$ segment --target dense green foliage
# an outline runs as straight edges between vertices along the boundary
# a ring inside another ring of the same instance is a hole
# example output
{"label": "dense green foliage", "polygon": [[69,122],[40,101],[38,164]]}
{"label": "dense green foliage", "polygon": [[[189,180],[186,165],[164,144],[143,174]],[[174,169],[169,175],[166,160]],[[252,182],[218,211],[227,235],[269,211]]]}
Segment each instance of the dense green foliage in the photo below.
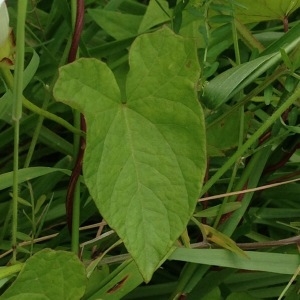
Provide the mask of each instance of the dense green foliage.
{"label": "dense green foliage", "polygon": [[209,299],[298,299],[300,291],[299,235],[300,225],[299,185],[300,163],[299,113],[300,95],[300,23],[298,19],[300,1],[258,0],[256,6],[250,0],[153,0],[147,1],[125,0],[53,0],[27,1],[7,1],[10,23],[16,35],[16,46],[12,34],[0,47],[0,147],[1,151],[0,166],[0,263],[0,299]]}

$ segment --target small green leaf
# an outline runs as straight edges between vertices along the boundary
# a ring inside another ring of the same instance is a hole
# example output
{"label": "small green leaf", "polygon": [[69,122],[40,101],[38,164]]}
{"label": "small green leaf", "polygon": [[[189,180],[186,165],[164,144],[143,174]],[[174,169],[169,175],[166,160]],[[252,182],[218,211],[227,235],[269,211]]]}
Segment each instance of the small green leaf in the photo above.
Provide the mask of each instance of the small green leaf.
{"label": "small green leaf", "polygon": [[[208,218],[217,216],[220,209],[222,205],[220,204],[209,208],[195,213],[194,216],[195,217],[204,217]],[[223,212],[225,214],[236,210],[241,207],[241,203],[239,202],[230,202],[228,203],[225,204]]]}
{"label": "small green leaf", "polygon": [[[33,205],[28,201],[20,197],[18,197],[18,203],[19,203],[25,206],[30,207]],[[13,196],[10,192],[11,198]]]}
{"label": "small green leaf", "polygon": [[29,299],[46,300],[56,300],[60,299],[67,300],[80,300],[84,293],[86,284],[86,280],[84,267],[75,254],[63,251],[55,251],[48,249],[44,249],[27,260],[17,278],[10,288],[0,297],[1,300],[11,299],[25,300]]}
{"label": "small green leaf", "polygon": [[287,91],[291,93],[292,92],[293,92],[296,87],[297,83],[298,85],[299,80],[290,75],[289,77],[288,75],[285,81],[284,86]]}
{"label": "small green leaf", "polygon": [[100,212],[111,227],[115,229],[137,264],[145,280],[149,281],[155,269],[162,263],[175,241],[184,230],[196,204],[205,170],[206,160],[205,132],[202,111],[196,96],[196,84],[199,77],[199,68],[194,41],[176,35],[165,27],[155,33],[140,35],[133,44],[129,53],[130,70],[127,76],[126,95],[122,96],[113,74],[105,64],[95,59],[80,59],[74,63],[61,68],[59,78],[54,89],[55,98],[84,113],[87,123],[87,145],[83,165],[85,182]]}
{"label": "small green leaf", "polygon": [[47,199],[46,195],[41,195],[37,201],[36,200],[35,210],[34,208],[34,213],[37,214],[42,206],[45,202]]}
{"label": "small green leaf", "polygon": [[211,145],[207,145],[207,153],[208,157],[218,157],[218,156],[220,157],[225,156],[225,153],[220,150],[216,147]]}
{"label": "small green leaf", "polygon": [[22,241],[32,241],[32,237],[26,234],[21,232],[17,232],[17,238]]}
{"label": "small green leaf", "polygon": [[168,2],[165,0],[153,0],[155,1],[150,1],[145,14],[139,28],[138,33],[142,33],[151,28],[154,26],[170,21],[170,17],[172,14],[171,10],[169,9]]}
{"label": "small green leaf", "polygon": [[136,36],[138,34],[138,30],[141,22],[143,18],[143,16],[134,15],[122,13],[117,11],[111,11],[98,8],[94,9],[88,9],[88,13],[93,20],[100,26],[110,35],[116,39],[120,40]]}
{"label": "small green leaf", "polygon": [[288,131],[294,133],[299,134],[300,132],[300,126],[290,126],[285,124],[282,119],[280,119],[281,123],[284,127],[288,129]]}
{"label": "small green leaf", "polygon": [[269,86],[265,88],[264,93],[264,101],[266,105],[270,105],[270,104],[272,100],[273,93],[273,89],[272,86]]}
{"label": "small green leaf", "polygon": [[297,123],[299,114],[299,110],[298,107],[293,107],[290,111],[288,115],[288,122],[289,126],[295,126]]}
{"label": "small green leaf", "polygon": [[[217,122],[207,128],[207,144],[218,149],[222,153],[227,150],[232,149],[238,146],[240,135],[240,111],[235,109],[231,114]],[[244,130],[244,138],[248,131],[251,122],[253,118],[253,114],[251,112],[247,112],[244,116],[244,122],[243,126]],[[226,136],[226,138],[223,137]]]}

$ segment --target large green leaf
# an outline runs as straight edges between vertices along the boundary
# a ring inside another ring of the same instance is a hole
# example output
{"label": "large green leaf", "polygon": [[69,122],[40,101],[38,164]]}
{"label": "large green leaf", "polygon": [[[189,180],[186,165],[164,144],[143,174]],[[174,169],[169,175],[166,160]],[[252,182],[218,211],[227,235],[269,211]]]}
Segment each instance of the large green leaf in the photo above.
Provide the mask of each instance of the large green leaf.
{"label": "large green leaf", "polygon": [[66,300],[70,299],[71,300],[81,299],[85,291],[86,281],[85,270],[83,265],[75,254],[63,251],[55,251],[48,249],[44,249],[28,259],[16,280],[13,284],[0,298],[2,300],[11,299],[26,300],[30,299],[47,300],[55,300],[59,299]]}
{"label": "large green leaf", "polygon": [[293,12],[300,7],[300,0],[286,1],[288,0],[256,0],[254,5],[253,0],[237,0],[238,5],[236,7],[236,16],[244,23],[251,23],[264,21],[275,20],[283,20],[287,16],[288,16]]}
{"label": "large green leaf", "polygon": [[197,100],[195,87],[199,76],[199,68],[194,42],[176,35],[166,27],[154,33],[142,35],[136,39],[131,48],[129,56],[130,68],[126,84],[126,95],[121,95],[112,71],[103,63],[94,59],[82,59],[61,69],[59,78],[54,89],[55,98],[68,104],[84,113],[87,123],[87,145],[83,167],[85,182],[101,213],[110,226],[115,229],[136,262],[145,280],[149,281],[153,273],[171,249],[174,242],[183,231],[195,207],[204,174],[206,161],[205,146],[205,134],[202,110]]}

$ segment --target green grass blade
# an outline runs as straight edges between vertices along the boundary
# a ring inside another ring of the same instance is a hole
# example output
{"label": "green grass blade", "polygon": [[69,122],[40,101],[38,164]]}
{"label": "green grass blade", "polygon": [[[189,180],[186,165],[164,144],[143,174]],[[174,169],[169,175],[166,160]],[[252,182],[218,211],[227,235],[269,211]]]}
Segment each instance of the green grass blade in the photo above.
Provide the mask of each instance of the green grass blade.
{"label": "green grass blade", "polygon": [[246,270],[270,272],[282,274],[294,274],[298,267],[299,263],[299,255],[295,254],[288,254],[259,252],[245,251],[245,252],[249,259],[236,255],[229,251],[221,249],[198,249],[178,248],[169,256],[169,260],[176,260],[196,263],[200,264],[241,269]]}

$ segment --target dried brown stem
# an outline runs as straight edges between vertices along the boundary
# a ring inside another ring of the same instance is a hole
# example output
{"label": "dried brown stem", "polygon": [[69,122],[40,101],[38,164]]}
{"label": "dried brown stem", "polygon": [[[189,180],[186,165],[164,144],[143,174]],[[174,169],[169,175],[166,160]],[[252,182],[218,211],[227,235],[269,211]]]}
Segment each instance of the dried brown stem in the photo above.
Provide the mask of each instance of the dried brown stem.
{"label": "dried brown stem", "polygon": [[[262,242],[244,243],[237,243],[237,245],[240,249],[245,250],[254,250],[266,248],[277,247],[296,244],[294,245],[300,245],[300,235],[294,237],[273,241]],[[218,248],[217,246],[207,243],[209,242],[204,241],[203,242],[191,244],[191,248],[205,249],[206,248]]]}

